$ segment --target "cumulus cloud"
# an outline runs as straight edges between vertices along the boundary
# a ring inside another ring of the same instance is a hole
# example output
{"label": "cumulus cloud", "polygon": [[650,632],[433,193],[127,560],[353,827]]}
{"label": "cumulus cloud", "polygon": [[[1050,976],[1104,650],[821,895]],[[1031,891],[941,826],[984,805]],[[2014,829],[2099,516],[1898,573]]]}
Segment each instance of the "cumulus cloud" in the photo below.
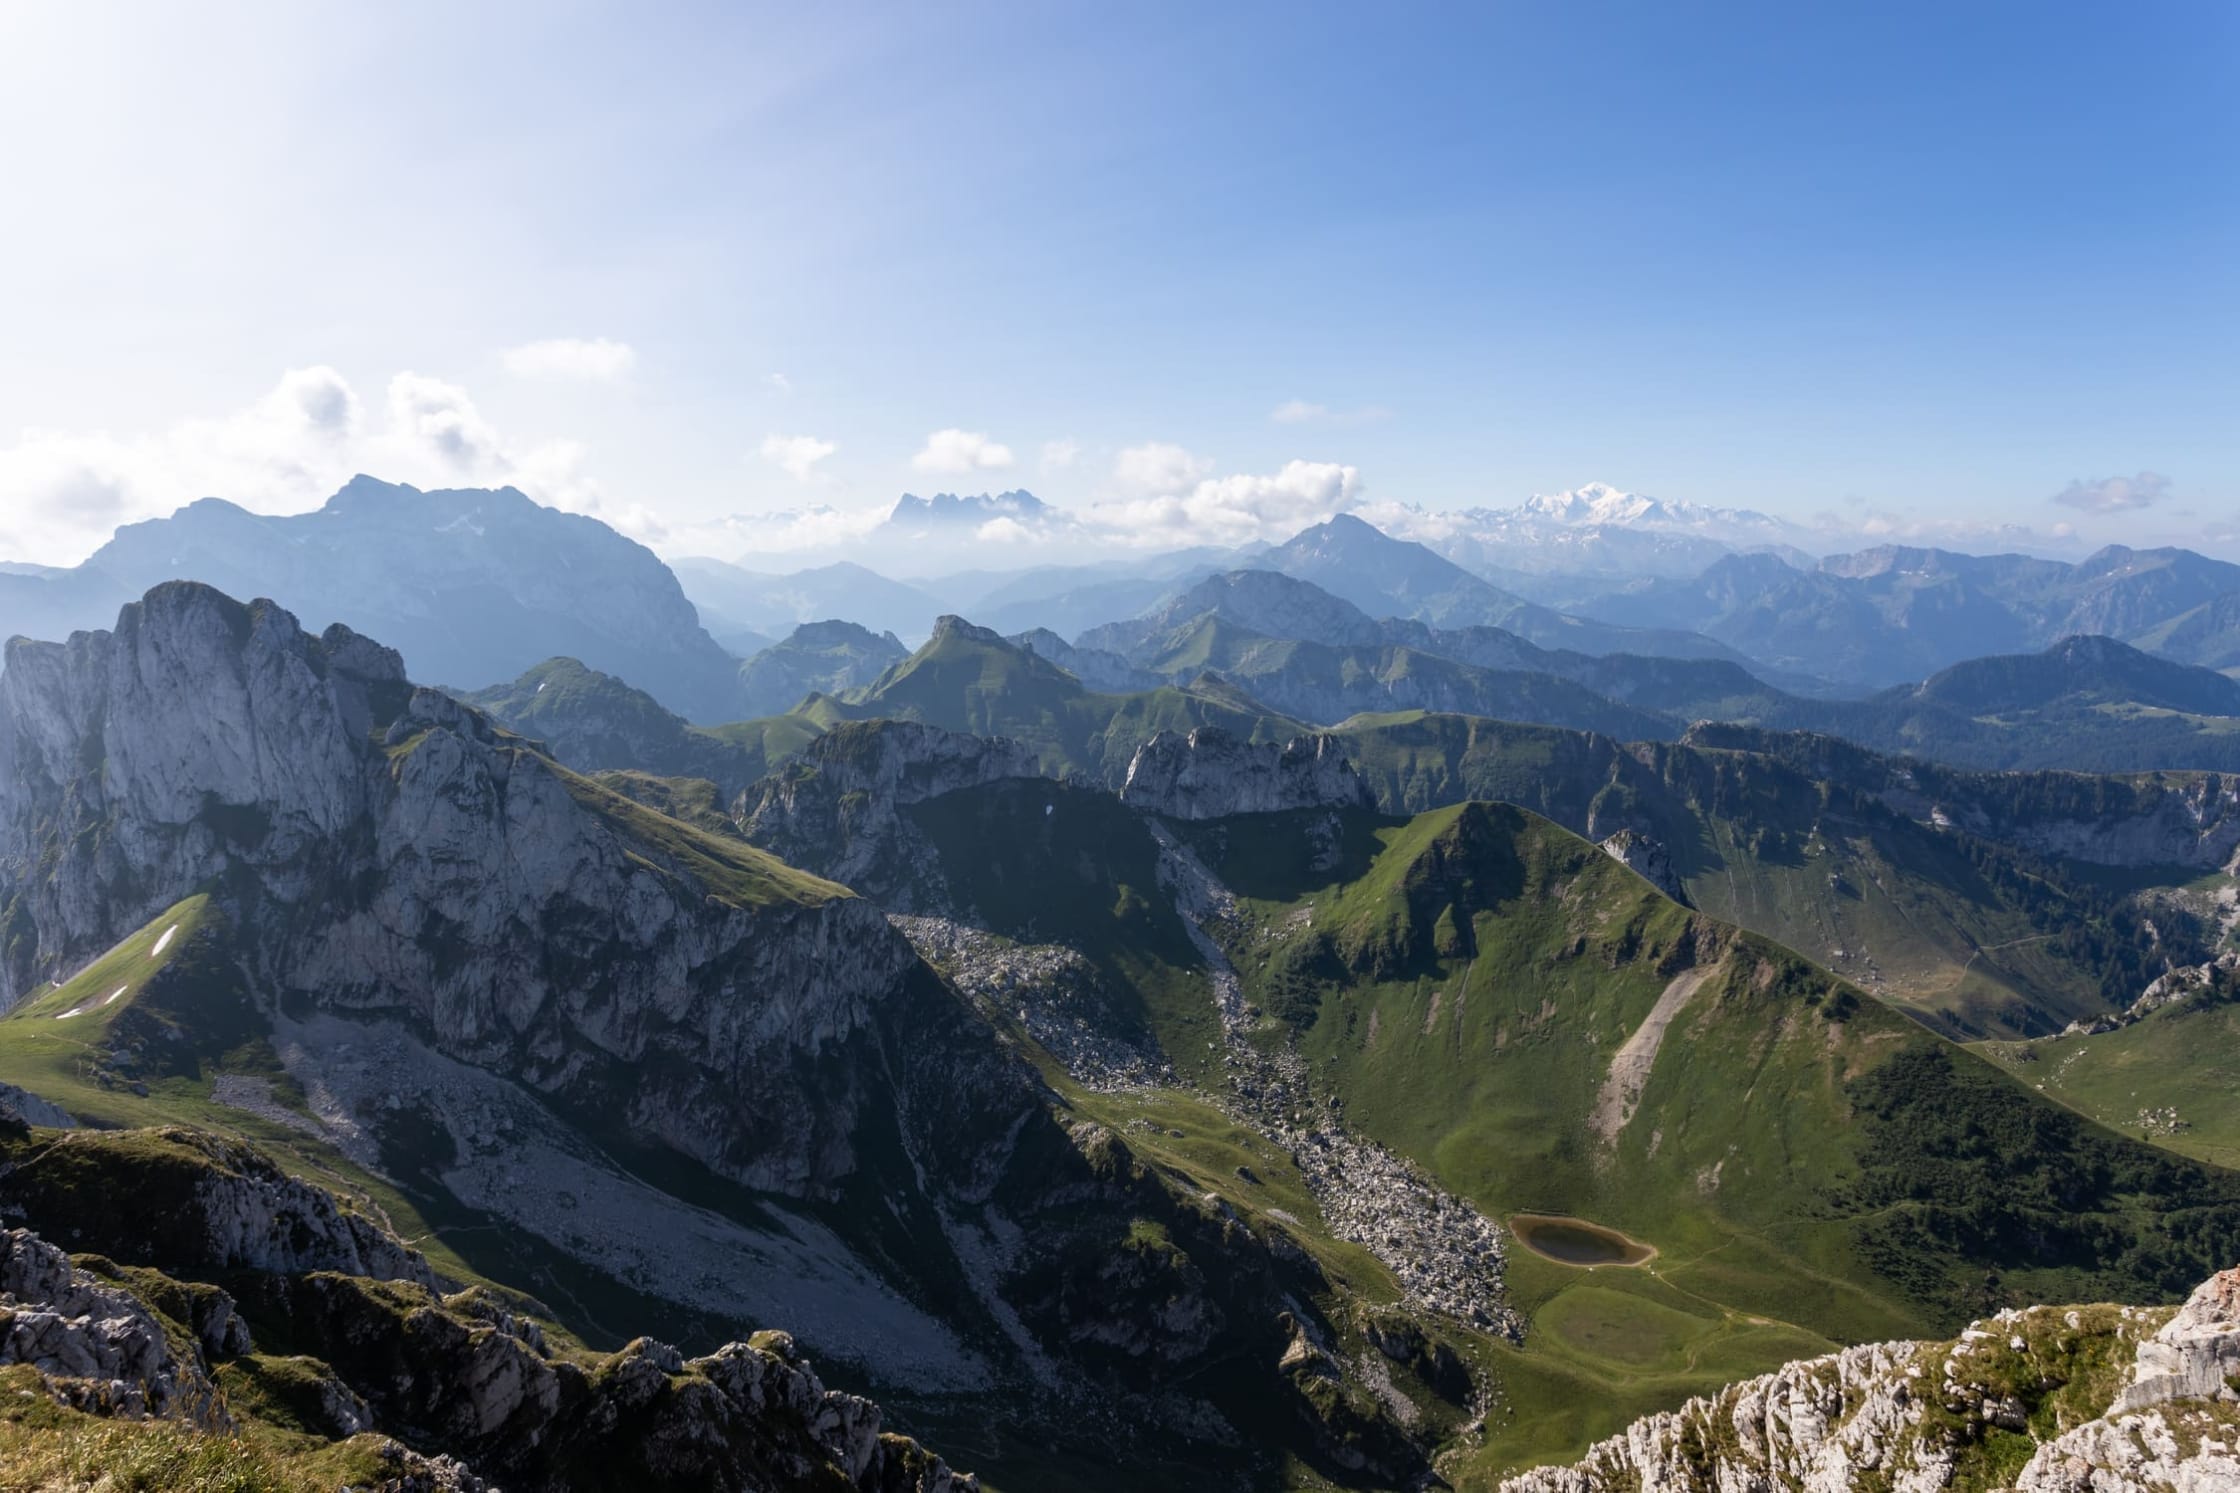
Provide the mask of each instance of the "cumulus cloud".
{"label": "cumulus cloud", "polygon": [[63,563],[76,560],[105,540],[114,526],[164,513],[197,497],[218,494],[269,512],[311,506],[340,482],[361,434],[361,403],[345,379],[333,368],[316,366],[287,371],[266,394],[228,415],[181,421],[162,431],[124,436],[104,431],[21,430],[14,442],[0,446],[0,556]]}
{"label": "cumulus cloud", "polygon": [[1211,459],[1198,456],[1175,444],[1154,441],[1124,449],[1116,457],[1113,474],[1114,483],[1125,492],[1150,496],[1171,495],[1207,476],[1214,467]]}
{"label": "cumulus cloud", "polygon": [[2095,515],[2146,509],[2169,495],[2171,479],[2147,470],[2132,476],[2073,481],[2050,500],[2055,503]]}
{"label": "cumulus cloud", "polygon": [[1185,487],[1098,504],[1092,511],[1092,519],[1124,542],[1143,548],[1205,544],[1238,545],[1257,540],[1278,540],[1354,506],[1360,487],[1359,469],[1349,465],[1293,460],[1272,474],[1241,474],[1217,478],[1203,477]]}
{"label": "cumulus cloud", "polygon": [[1033,543],[1039,536],[1016,517],[1004,516],[989,521],[977,527],[973,534],[976,540],[983,543],[1006,544]]}
{"label": "cumulus cloud", "polygon": [[791,395],[794,391],[794,384],[786,374],[774,371],[765,375],[764,385],[780,395]]}
{"label": "cumulus cloud", "polygon": [[1014,463],[1014,454],[1008,446],[992,441],[985,433],[950,428],[930,433],[924,446],[912,459],[912,466],[923,473],[968,474],[976,471],[1010,468]]}
{"label": "cumulus cloud", "polygon": [[370,422],[353,386],[334,368],[316,366],[287,371],[266,394],[225,415],[184,420],[161,430],[124,435],[103,431],[26,430],[0,448],[0,558],[72,563],[103,543],[117,525],[159,516],[202,496],[220,496],[257,512],[284,513],[314,508],[358,470],[420,485],[511,484],[548,504],[595,515],[643,538],[660,533],[658,522],[642,506],[610,504],[585,469],[585,448],[562,439],[521,448],[510,445],[480,412],[463,388],[424,374],[400,372],[387,387],[380,422]]}
{"label": "cumulus cloud", "polygon": [[805,435],[782,435],[773,433],[764,438],[759,449],[762,457],[785,471],[797,481],[807,482],[818,478],[817,465],[838,450],[836,443]]}
{"label": "cumulus cloud", "polygon": [[463,387],[409,371],[397,374],[390,382],[387,400],[391,435],[424,448],[461,479],[481,477],[505,462],[497,431],[482,417]]}
{"label": "cumulus cloud", "polygon": [[502,356],[507,371],[522,377],[612,382],[626,376],[636,365],[636,351],[629,344],[606,338],[556,338],[532,342],[509,349]]}
{"label": "cumulus cloud", "polygon": [[1040,454],[1040,469],[1046,473],[1070,468],[1081,454],[1081,446],[1070,438],[1060,438],[1043,443]]}

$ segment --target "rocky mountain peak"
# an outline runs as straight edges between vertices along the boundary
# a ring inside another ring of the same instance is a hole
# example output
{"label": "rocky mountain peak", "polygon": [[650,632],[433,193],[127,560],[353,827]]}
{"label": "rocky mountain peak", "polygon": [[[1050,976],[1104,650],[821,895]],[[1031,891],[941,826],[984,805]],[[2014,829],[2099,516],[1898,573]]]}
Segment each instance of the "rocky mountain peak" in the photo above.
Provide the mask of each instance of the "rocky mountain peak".
{"label": "rocky mountain peak", "polygon": [[[395,655],[339,627],[312,639],[277,605],[237,603],[203,585],[169,584],[124,610],[116,631],[13,647],[0,686],[0,882],[18,887],[0,994],[9,1004],[199,889],[222,884],[241,957],[262,988],[299,993],[330,1010],[406,1019],[450,1058],[497,1067],[544,1095],[608,1110],[631,1129],[750,1185],[794,1193],[825,1189],[856,1165],[848,1139],[867,1094],[806,1084],[793,1060],[847,1048],[914,959],[872,907],[765,855],[653,816],[575,776],[446,694],[407,685]],[[634,1066],[658,1055],[666,1082],[638,1083]]]}
{"label": "rocky mountain peak", "polygon": [[1297,738],[1283,745],[1246,742],[1216,727],[1200,727],[1187,734],[1163,730],[1139,747],[1129,765],[1121,797],[1130,806],[1176,819],[1203,820],[1241,813],[1277,812],[1304,808],[1373,807],[1372,790],[1345,757],[1339,739],[1322,734]]}

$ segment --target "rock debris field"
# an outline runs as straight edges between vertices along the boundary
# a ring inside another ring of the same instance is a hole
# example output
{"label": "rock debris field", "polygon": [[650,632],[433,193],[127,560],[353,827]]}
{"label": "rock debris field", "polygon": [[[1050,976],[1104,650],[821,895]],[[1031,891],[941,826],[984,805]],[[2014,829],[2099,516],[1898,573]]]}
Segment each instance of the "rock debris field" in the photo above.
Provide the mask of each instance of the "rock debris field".
{"label": "rock debris field", "polygon": [[1333,1234],[1367,1249],[1392,1271],[1414,1305],[1521,1341],[1523,1321],[1507,1306],[1504,1287],[1505,1254],[1499,1227],[1461,1199],[1432,1184],[1413,1164],[1376,1143],[1349,1133],[1335,1110],[1317,1103],[1304,1064],[1293,1049],[1269,1055],[1251,1042],[1240,981],[1219,944],[1204,929],[1235,918],[1234,898],[1169,830],[1153,828],[1162,850],[1160,876],[1173,895],[1187,932],[1209,968],[1224,1040],[1224,1064],[1233,1090],[1225,1108],[1291,1155]]}

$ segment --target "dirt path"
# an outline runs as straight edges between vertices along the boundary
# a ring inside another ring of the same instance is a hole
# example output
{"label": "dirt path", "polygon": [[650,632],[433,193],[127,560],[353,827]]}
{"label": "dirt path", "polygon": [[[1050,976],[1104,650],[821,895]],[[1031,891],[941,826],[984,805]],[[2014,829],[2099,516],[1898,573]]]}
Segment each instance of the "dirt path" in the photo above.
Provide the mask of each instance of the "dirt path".
{"label": "dirt path", "polygon": [[1671,980],[1639,1027],[1614,1056],[1590,1123],[1605,1142],[1614,1140],[1634,1114],[1669,1025],[1718,966],[1685,970]]}

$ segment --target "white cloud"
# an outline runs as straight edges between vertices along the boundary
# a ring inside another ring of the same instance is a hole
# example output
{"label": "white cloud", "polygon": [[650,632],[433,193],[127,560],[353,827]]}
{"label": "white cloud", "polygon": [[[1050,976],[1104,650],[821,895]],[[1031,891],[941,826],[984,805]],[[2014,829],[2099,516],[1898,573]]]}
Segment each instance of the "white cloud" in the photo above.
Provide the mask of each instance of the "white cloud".
{"label": "white cloud", "polygon": [[794,392],[794,384],[786,374],[774,371],[766,374],[763,381],[766,386],[780,395],[789,396]]}
{"label": "white cloud", "polygon": [[1070,468],[1081,454],[1081,446],[1071,438],[1061,438],[1045,442],[1042,446],[1040,454],[1040,469],[1046,473]]}
{"label": "white cloud", "polygon": [[2124,512],[2147,508],[2168,496],[2172,484],[2168,477],[2149,471],[2142,471],[2134,476],[2073,481],[2050,501],[2089,513],[2102,514]]}
{"label": "white cloud", "polygon": [[312,506],[345,479],[360,432],[362,413],[356,394],[335,369],[318,366],[289,370],[266,395],[225,416],[184,420],[160,432],[121,436],[103,431],[23,430],[14,442],[0,447],[0,556],[60,563],[75,561],[106,540],[116,525],[165,513],[200,496],[221,495],[267,512]]}
{"label": "white cloud", "polygon": [[407,371],[392,378],[387,399],[391,435],[419,445],[460,478],[479,478],[504,462],[496,430],[485,421],[464,389],[436,378]]}
{"label": "white cloud", "polygon": [[202,496],[219,496],[256,512],[285,513],[314,508],[357,471],[423,486],[510,484],[553,506],[591,514],[642,538],[662,532],[653,515],[638,504],[611,504],[585,469],[585,447],[566,439],[516,449],[483,417],[464,388],[424,374],[402,372],[388,383],[380,425],[370,428],[358,395],[339,372],[321,365],[287,371],[266,394],[229,414],[184,420],[158,431],[124,435],[103,431],[27,430],[0,448],[0,557],[70,564],[100,546],[119,524],[160,516]]}
{"label": "white cloud", "polygon": [[1166,495],[1175,493],[1207,476],[1214,467],[1211,459],[1198,456],[1177,445],[1159,442],[1149,442],[1120,451],[1116,459],[1113,474],[1114,482],[1125,491],[1143,495]]}
{"label": "white cloud", "polygon": [[532,342],[507,350],[502,357],[507,370],[517,376],[611,382],[626,376],[636,364],[636,352],[629,344],[606,338],[557,338]]}
{"label": "white cloud", "polygon": [[977,527],[973,534],[976,540],[983,543],[1016,544],[1034,542],[1038,535],[1015,517],[1003,516],[989,521]]}
{"label": "white cloud", "polygon": [[1014,464],[1014,455],[1009,447],[993,441],[984,433],[949,428],[929,434],[925,447],[913,456],[912,464],[917,470],[931,473],[966,474],[974,471],[1009,468]]}
{"label": "white cloud", "polygon": [[1381,406],[1368,405],[1348,410],[1335,409],[1323,404],[1294,399],[1278,406],[1270,412],[1269,419],[1278,424],[1310,424],[1353,425],[1384,419],[1391,413]]}
{"label": "white cloud", "polygon": [[1091,510],[1094,521],[1125,543],[1143,548],[1208,544],[1237,545],[1259,540],[1280,540],[1353,506],[1361,486],[1358,469],[1349,465],[1293,460],[1273,474],[1243,474],[1199,480],[1185,488],[1104,503]]}
{"label": "white cloud", "polygon": [[797,481],[807,482],[818,478],[817,465],[838,450],[836,443],[805,435],[786,436],[773,433],[764,438],[759,448],[761,457],[785,471]]}

